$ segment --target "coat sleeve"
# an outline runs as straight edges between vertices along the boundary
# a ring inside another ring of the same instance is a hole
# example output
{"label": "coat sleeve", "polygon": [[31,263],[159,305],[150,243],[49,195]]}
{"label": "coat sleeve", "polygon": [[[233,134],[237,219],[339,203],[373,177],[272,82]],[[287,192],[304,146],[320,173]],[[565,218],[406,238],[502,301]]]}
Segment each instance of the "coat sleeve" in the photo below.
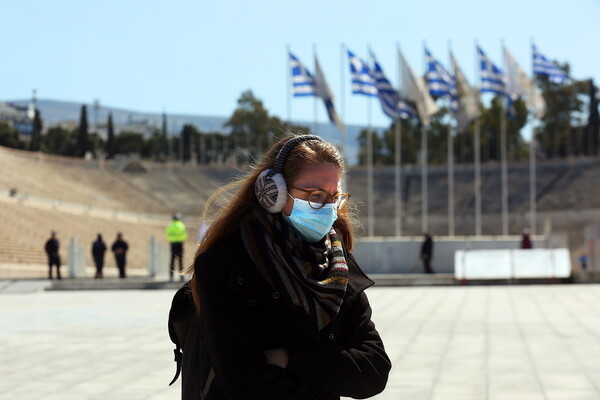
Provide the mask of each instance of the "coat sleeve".
{"label": "coat sleeve", "polygon": [[257,336],[255,321],[251,310],[243,306],[245,300],[241,295],[228,290],[227,265],[205,265],[202,255],[197,259],[195,269],[201,304],[200,314],[201,322],[201,332],[208,350],[209,358],[215,373],[215,379],[219,388],[227,399],[263,399],[315,400],[329,397],[325,393],[316,389],[289,375],[286,370],[276,366],[267,364],[266,356]]}
{"label": "coat sleeve", "polygon": [[347,327],[349,331],[348,345],[343,347],[325,344],[296,346],[288,349],[289,361],[287,369],[290,374],[306,382],[310,382],[320,389],[329,390],[338,395],[356,398],[365,398],[373,396],[381,392],[385,388],[391,367],[391,363],[386,353],[381,339],[371,319],[372,312],[366,295],[364,291],[349,311]]}

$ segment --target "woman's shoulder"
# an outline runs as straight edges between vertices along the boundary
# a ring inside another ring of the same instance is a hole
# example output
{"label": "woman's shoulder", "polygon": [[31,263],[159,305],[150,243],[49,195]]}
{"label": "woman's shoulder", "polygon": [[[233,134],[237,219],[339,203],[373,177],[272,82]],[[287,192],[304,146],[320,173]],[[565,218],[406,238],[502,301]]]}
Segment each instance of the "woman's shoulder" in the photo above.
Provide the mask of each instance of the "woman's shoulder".
{"label": "woman's shoulder", "polygon": [[349,279],[347,291],[347,295],[353,297],[360,295],[361,292],[374,285],[374,281],[369,278],[367,274],[363,271],[354,257],[351,252],[346,253],[346,258],[348,269],[349,275]]}
{"label": "woman's shoulder", "polygon": [[214,279],[223,278],[230,273],[231,270],[246,262],[246,252],[239,229],[226,235],[218,240],[209,248],[197,256],[194,261],[194,269],[196,274],[200,277],[204,277]]}

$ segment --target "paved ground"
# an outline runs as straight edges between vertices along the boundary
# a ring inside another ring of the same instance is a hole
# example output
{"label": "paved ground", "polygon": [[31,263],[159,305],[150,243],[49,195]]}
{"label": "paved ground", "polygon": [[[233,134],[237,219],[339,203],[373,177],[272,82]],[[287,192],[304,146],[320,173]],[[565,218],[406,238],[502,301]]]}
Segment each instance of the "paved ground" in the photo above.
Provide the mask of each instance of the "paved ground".
{"label": "paved ground", "polygon": [[[387,389],[377,399],[419,399],[563,400],[600,399],[600,285],[556,285],[552,286],[514,286],[375,288],[368,291],[374,310],[374,319],[383,337],[394,365]],[[0,399],[128,399],[179,399],[179,387],[166,387],[173,374],[172,350],[165,326],[172,290],[120,291],[35,291],[36,284],[23,284],[18,288],[0,283]]]}

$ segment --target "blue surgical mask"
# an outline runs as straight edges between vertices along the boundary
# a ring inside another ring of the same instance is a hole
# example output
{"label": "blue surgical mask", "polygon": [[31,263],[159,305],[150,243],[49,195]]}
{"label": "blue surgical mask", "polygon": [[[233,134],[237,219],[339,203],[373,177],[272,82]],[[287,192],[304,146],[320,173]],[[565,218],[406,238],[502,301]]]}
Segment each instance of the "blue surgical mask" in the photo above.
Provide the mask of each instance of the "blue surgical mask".
{"label": "blue surgical mask", "polygon": [[337,213],[333,203],[326,204],[320,209],[311,208],[308,201],[294,198],[294,204],[290,216],[283,215],[286,220],[310,243],[314,243],[320,241],[331,229],[337,218]]}

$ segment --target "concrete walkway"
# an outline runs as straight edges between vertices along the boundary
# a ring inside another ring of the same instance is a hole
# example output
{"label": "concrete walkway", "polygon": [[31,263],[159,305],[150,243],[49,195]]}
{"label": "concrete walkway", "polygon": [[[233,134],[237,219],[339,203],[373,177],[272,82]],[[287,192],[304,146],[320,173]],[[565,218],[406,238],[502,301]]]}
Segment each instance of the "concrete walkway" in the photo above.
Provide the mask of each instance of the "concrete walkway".
{"label": "concrete walkway", "polygon": [[[449,399],[534,400],[541,399],[600,399],[600,285],[533,285],[529,286],[427,287],[389,287],[373,288],[368,291],[374,310],[374,318],[394,365],[387,388],[377,400],[408,399],[414,400]],[[180,395],[179,387],[167,387],[173,374],[172,347],[167,334],[166,321],[173,290],[37,291],[26,285],[20,290],[12,285],[0,285],[0,399],[128,399],[154,399],[177,400]]]}

